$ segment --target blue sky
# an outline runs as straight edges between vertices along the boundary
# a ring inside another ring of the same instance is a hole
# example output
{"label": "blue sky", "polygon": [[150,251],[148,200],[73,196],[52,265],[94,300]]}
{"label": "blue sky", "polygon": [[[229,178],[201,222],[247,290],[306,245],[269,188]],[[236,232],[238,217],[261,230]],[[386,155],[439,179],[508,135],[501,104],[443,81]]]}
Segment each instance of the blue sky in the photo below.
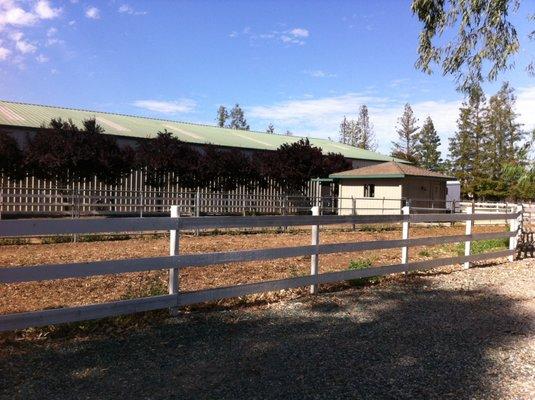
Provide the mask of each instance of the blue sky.
{"label": "blue sky", "polygon": [[[336,139],[340,120],[345,115],[355,118],[359,105],[369,105],[381,152],[390,152],[390,140],[395,139],[395,124],[405,102],[411,103],[421,123],[428,114],[432,117],[444,143],[453,132],[462,96],[456,92],[451,78],[436,74],[428,76],[414,69],[420,24],[412,15],[409,1],[186,1],[90,1],[0,0],[0,99],[122,113],[213,124],[218,106],[239,103],[244,109],[252,129],[263,131],[271,121],[280,134],[288,129],[296,134]],[[535,55],[535,43],[526,40],[530,25],[525,15],[534,11],[526,1],[514,17],[521,38],[522,50],[515,60],[516,68],[502,75],[501,80],[509,80],[517,90],[520,119],[528,129],[535,127],[535,79],[528,76],[523,69]],[[500,86],[498,82],[485,86],[490,94]]]}

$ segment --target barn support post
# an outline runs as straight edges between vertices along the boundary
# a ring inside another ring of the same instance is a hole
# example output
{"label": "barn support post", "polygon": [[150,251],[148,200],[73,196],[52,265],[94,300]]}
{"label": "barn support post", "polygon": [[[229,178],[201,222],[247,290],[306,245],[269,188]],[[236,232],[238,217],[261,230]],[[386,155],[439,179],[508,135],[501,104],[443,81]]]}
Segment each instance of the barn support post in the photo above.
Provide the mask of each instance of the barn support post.
{"label": "barn support post", "polygon": [[[473,220],[466,220],[465,224],[466,226],[465,231],[465,235],[470,236],[472,235],[473,224]],[[470,256],[471,254],[471,241],[469,238],[465,243],[465,253],[464,251],[465,256]],[[474,206],[473,204],[467,207],[465,212],[470,215],[474,213]],[[466,261],[463,265],[464,269],[468,269],[472,266],[472,262]]]}
{"label": "barn support post", "polygon": [[[514,218],[509,220],[510,232],[516,233],[516,235],[509,238],[509,250],[516,250],[518,242],[519,235],[522,231],[523,215],[523,207],[521,204],[516,206],[515,212],[519,215]],[[514,253],[508,257],[508,261],[512,262],[515,258]]]}
{"label": "barn support post", "polygon": [[[169,271],[169,277],[168,290],[169,294],[178,294],[179,290],[179,268],[171,268]],[[179,229],[175,230],[170,230],[170,245],[169,252],[170,256],[175,256],[179,255]],[[177,218],[177,229],[178,227],[179,211],[179,207],[176,205],[172,205],[171,208],[170,218]]]}
{"label": "barn support post", "polygon": [[[195,196],[195,217],[199,217],[200,216],[201,198],[201,194],[199,189],[197,189]],[[199,229],[196,229],[195,232],[195,236],[198,236],[199,234]]]}
{"label": "barn support post", "polygon": [[[317,277],[319,270],[319,257],[317,252],[311,255],[311,275]],[[319,225],[312,225],[311,232],[311,243],[314,247],[319,245]],[[315,283],[310,286],[310,294],[316,294],[318,289],[317,283]],[[311,208],[312,216],[319,216],[319,206],[315,206]]]}
{"label": "barn support post", "polygon": [[[407,202],[407,205],[402,208],[402,214],[407,217],[406,218],[402,223],[402,239],[404,240],[408,240],[409,238],[409,232],[410,224],[409,220],[410,210],[410,204],[411,203]],[[407,246],[403,246],[402,249],[401,263],[404,264],[408,264],[409,258],[409,247]]]}

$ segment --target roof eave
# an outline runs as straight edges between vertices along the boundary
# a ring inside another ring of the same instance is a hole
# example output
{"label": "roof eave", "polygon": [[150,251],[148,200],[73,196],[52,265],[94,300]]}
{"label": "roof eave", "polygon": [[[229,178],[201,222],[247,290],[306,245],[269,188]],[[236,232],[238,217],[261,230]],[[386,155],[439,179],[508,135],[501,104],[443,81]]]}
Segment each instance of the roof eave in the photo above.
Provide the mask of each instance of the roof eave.
{"label": "roof eave", "polygon": [[342,175],[332,174],[328,176],[333,179],[386,179],[399,178],[403,178],[406,176],[403,174],[392,174],[370,175]]}

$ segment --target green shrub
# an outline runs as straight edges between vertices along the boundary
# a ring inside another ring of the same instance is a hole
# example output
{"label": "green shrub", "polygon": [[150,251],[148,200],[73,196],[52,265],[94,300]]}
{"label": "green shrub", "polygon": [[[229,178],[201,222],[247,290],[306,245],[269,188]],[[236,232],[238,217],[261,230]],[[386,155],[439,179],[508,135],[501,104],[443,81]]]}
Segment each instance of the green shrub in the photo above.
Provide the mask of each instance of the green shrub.
{"label": "green shrub", "polygon": [[431,255],[429,251],[430,250],[425,249],[423,250],[418,253],[419,256],[424,257],[429,257]]}
{"label": "green shrub", "polygon": [[[349,266],[349,270],[360,270],[368,268],[372,266],[372,261],[369,259],[360,259],[358,260],[351,260]],[[358,286],[363,286],[367,284],[374,284],[380,282],[380,277],[367,277],[363,278],[360,278],[348,280],[351,285]]]}

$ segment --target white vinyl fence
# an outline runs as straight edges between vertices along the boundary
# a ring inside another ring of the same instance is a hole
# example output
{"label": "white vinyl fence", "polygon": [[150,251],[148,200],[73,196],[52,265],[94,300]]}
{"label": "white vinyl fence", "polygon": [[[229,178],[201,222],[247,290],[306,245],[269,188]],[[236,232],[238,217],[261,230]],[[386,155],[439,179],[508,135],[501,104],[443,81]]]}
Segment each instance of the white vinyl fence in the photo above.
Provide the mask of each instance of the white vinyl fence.
{"label": "white vinyl fence", "polygon": [[[313,208],[313,215],[287,216],[246,216],[178,217],[178,207],[174,206],[170,217],[136,218],[0,220],[0,237],[9,237],[95,233],[155,231],[170,231],[170,256],[115,260],[0,268],[0,283],[5,284],[34,281],[39,281],[165,269],[169,269],[169,294],[142,298],[81,306],[11,314],[0,316],[0,331],[5,331],[114,316],[166,308],[172,308],[225,298],[298,287],[309,286],[314,293],[320,284],[345,280],[427,269],[463,262],[467,268],[474,261],[508,256],[512,259],[516,248],[518,232],[522,217],[521,208],[511,213],[472,214],[470,210],[465,214],[412,214],[407,206],[401,215],[318,215],[318,208]],[[179,242],[180,232],[200,229],[219,228],[277,227],[280,226],[312,226],[312,244],[304,246],[195,254],[181,254]],[[228,263],[266,260],[301,256],[311,256],[311,275],[300,277],[188,292],[181,291],[178,279],[180,268],[207,266]],[[403,235],[400,239],[344,243],[320,244],[319,225],[358,224],[370,224],[374,223],[400,223],[404,224]],[[353,252],[367,250],[391,249],[400,248],[401,263],[355,270],[321,273],[321,254]],[[465,241],[465,256],[411,262],[408,257],[408,247],[432,245]],[[416,238],[409,238],[409,224],[424,222],[455,222],[466,222],[466,234],[449,236]],[[475,255],[470,252],[472,241],[506,237],[510,242],[510,249]],[[511,231],[473,234],[470,229],[475,220],[509,220]]]}

